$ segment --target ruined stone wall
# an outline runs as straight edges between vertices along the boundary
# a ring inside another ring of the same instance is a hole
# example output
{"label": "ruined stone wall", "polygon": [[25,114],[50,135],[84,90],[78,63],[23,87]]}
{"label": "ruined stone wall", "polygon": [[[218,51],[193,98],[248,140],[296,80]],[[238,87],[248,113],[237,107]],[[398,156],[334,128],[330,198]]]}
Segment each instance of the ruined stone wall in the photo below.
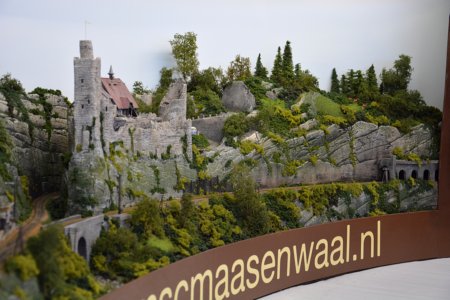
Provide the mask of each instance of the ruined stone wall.
{"label": "ruined stone wall", "polygon": [[164,97],[160,104],[159,115],[163,121],[184,120],[186,119],[187,99],[187,85],[183,80],[179,79],[171,84],[167,93]]}
{"label": "ruined stone wall", "polygon": [[215,116],[196,119],[192,120],[192,125],[197,129],[199,133],[203,134],[206,138],[212,141],[219,143],[223,140],[223,130],[224,124],[226,120],[229,116],[233,115],[235,113],[226,113],[219,115]]}

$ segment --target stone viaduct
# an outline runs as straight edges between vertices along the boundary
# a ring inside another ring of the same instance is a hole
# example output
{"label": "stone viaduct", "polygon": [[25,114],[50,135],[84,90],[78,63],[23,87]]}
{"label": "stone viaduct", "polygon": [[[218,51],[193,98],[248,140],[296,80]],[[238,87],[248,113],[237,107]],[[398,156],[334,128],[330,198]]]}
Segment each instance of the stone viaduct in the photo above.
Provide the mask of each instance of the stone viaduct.
{"label": "stone viaduct", "polygon": [[391,157],[393,158],[388,158],[380,160],[378,165],[381,172],[381,179],[385,182],[394,179],[406,180],[411,177],[415,179],[431,180],[438,181],[439,177],[439,161],[437,160],[425,161],[420,165],[415,162],[411,161],[403,160],[397,160],[395,156]]}

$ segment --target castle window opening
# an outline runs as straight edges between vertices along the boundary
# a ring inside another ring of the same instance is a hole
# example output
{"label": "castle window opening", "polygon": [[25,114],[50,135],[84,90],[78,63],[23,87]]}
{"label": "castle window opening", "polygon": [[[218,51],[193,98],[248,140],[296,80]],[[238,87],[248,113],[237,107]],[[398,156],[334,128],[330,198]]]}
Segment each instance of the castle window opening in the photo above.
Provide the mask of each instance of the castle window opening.
{"label": "castle window opening", "polygon": [[415,179],[417,179],[417,171],[415,170],[413,170],[411,174],[411,177]]}
{"label": "castle window opening", "polygon": [[405,171],[404,170],[400,170],[399,175],[399,179],[401,180],[405,180]]}
{"label": "castle window opening", "polygon": [[108,111],[108,107],[105,107],[105,111]]}
{"label": "castle window opening", "polygon": [[90,100],[88,99],[87,103],[88,101],[88,104],[90,104]]}
{"label": "castle window opening", "polygon": [[84,105],[82,103],[81,108],[84,109]]}
{"label": "castle window opening", "polygon": [[81,79],[81,83],[84,83],[84,79]]}
{"label": "castle window opening", "polygon": [[429,170],[424,170],[423,177],[424,180],[429,180],[430,178],[430,174]]}

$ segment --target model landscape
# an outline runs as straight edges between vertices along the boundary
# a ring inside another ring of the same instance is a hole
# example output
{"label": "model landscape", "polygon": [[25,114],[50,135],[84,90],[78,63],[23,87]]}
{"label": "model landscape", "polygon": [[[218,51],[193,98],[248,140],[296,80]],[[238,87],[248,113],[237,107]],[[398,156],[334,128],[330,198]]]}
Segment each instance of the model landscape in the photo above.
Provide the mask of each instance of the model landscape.
{"label": "model landscape", "polygon": [[[135,81],[131,93],[112,67],[107,75],[100,74],[101,62],[91,41],[80,41],[80,55],[74,59],[74,98],[72,103],[60,92],[39,87],[27,94],[18,80],[7,74],[0,79],[0,190],[2,259],[4,263],[0,295],[12,299],[94,299],[124,283],[178,260],[224,244],[273,232],[345,219],[435,208],[436,203],[438,172],[437,165],[441,112],[436,108],[427,105],[418,91],[408,89],[412,73],[411,58],[401,53],[389,69],[376,70],[373,65],[364,70],[350,70],[340,75],[330,67],[331,86],[329,91],[319,90],[317,77],[293,62],[290,42],[279,48],[270,72],[262,65],[260,53],[253,68],[249,58],[237,55],[226,70],[211,68],[198,70],[196,34],[189,32],[175,35],[170,42],[177,68],[162,68],[159,85],[152,91]],[[38,207],[45,204],[49,217],[41,231],[20,233],[38,214]]]}

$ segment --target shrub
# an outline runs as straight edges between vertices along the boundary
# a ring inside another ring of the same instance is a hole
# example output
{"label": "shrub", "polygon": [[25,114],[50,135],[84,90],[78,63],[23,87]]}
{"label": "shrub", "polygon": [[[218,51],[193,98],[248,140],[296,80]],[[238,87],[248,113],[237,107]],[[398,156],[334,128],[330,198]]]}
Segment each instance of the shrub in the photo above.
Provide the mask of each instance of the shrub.
{"label": "shrub", "polygon": [[264,150],[262,146],[260,145],[247,140],[243,141],[242,141],[239,146],[240,148],[240,152],[244,155],[246,155],[250,153],[254,150],[256,150],[256,152],[262,155],[264,154]]}
{"label": "shrub", "polygon": [[200,149],[204,149],[208,147],[209,146],[209,142],[207,138],[202,134],[200,133],[201,134],[193,135],[192,136],[192,143],[197,146],[196,147]]}
{"label": "shrub", "polygon": [[227,138],[231,138],[240,136],[248,131],[249,129],[248,121],[243,113],[239,113],[228,117],[224,124],[223,132],[225,137]]}

